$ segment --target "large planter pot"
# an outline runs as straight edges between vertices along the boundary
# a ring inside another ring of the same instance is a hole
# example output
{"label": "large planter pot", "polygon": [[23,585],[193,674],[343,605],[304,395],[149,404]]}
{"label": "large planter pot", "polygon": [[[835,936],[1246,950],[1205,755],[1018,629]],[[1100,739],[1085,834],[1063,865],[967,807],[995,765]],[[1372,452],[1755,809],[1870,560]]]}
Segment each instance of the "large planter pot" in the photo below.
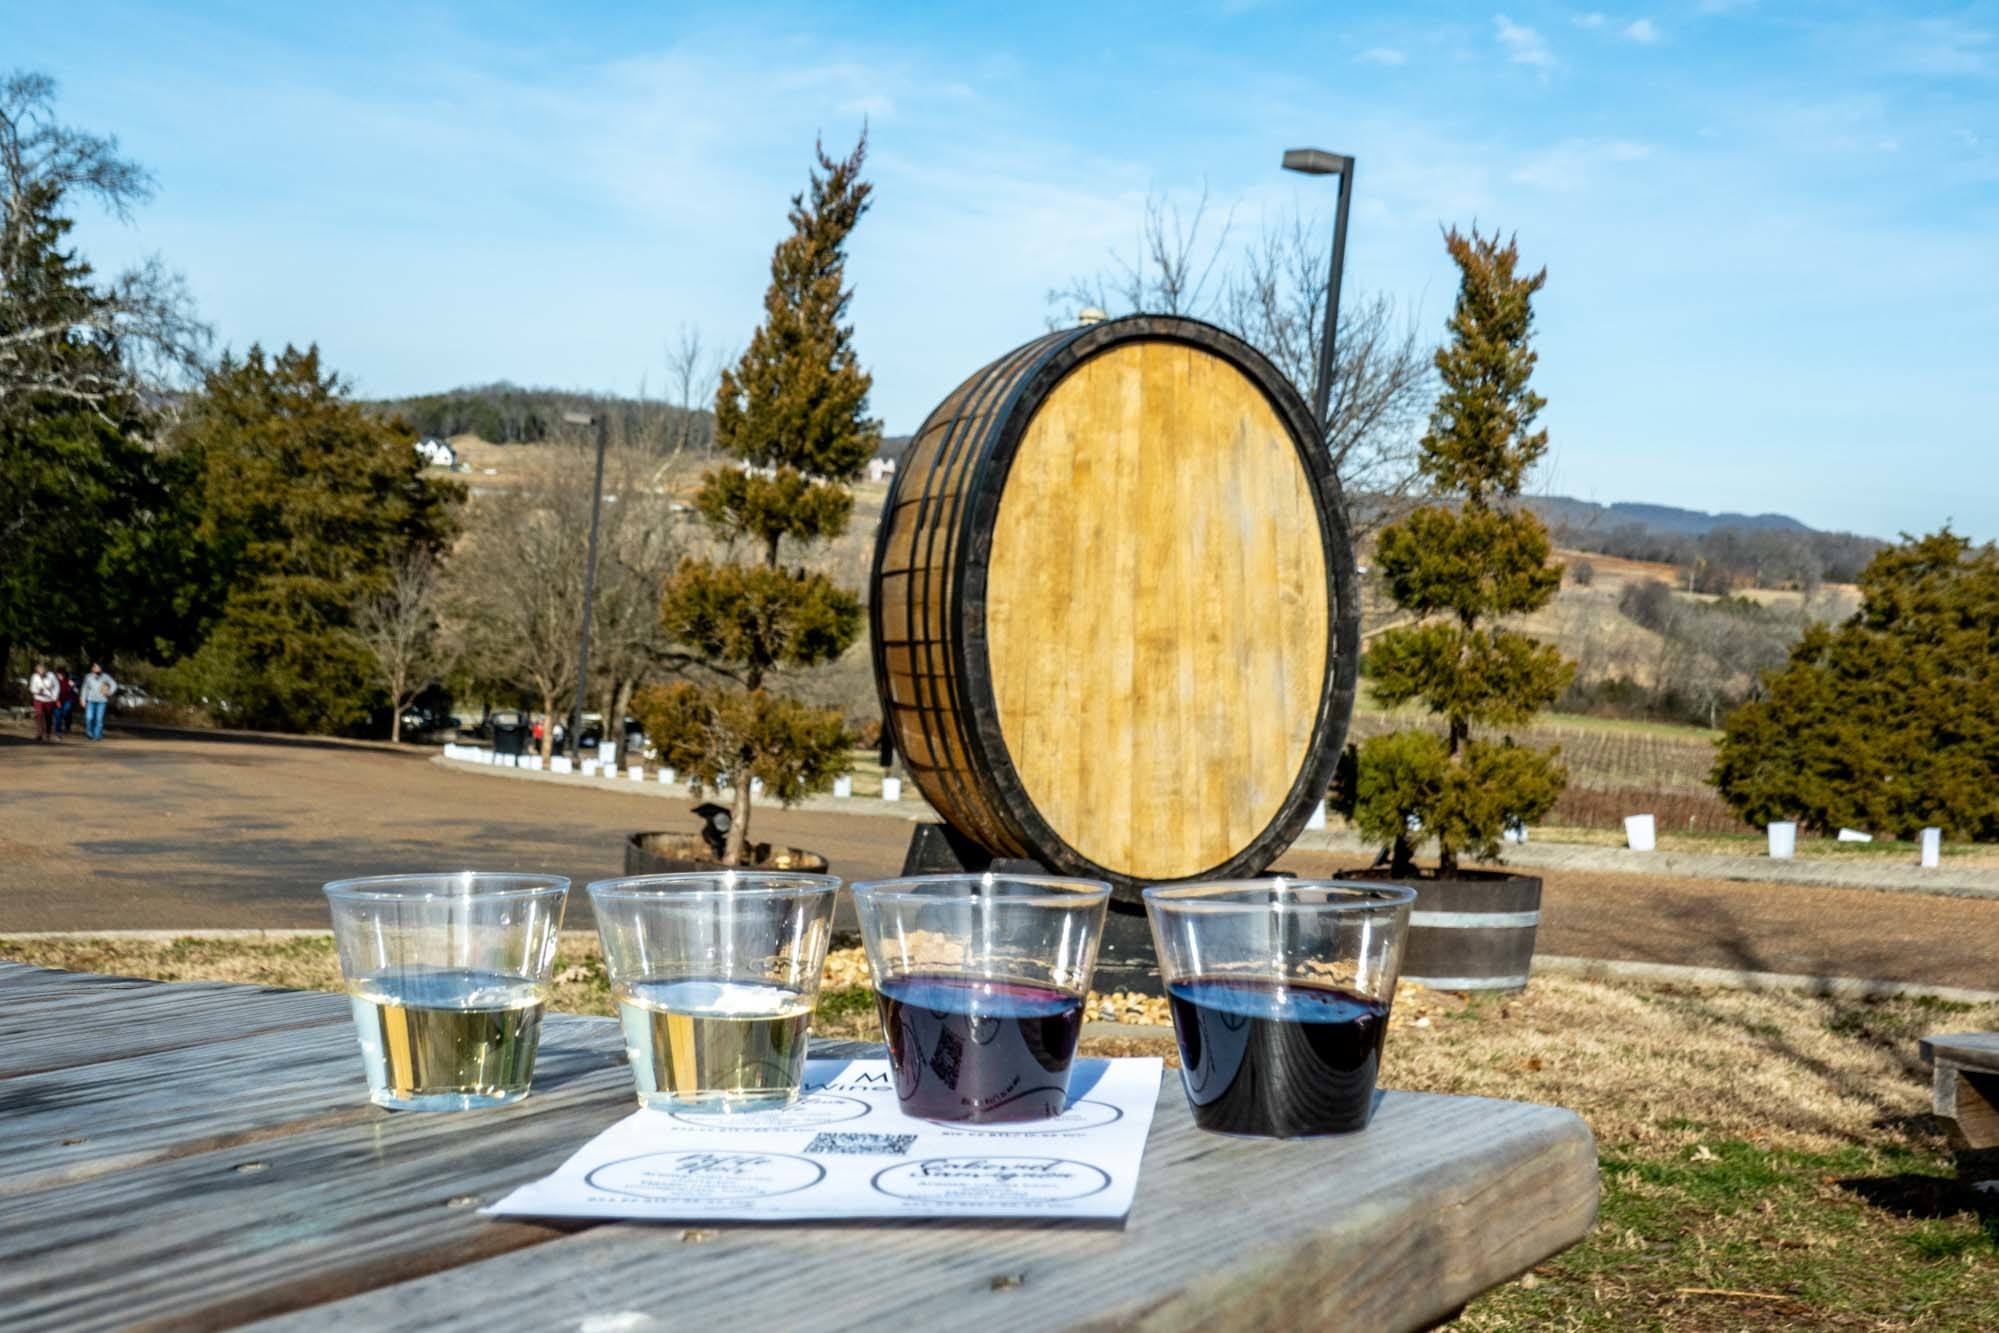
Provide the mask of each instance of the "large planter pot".
{"label": "large planter pot", "polygon": [[[627,837],[625,851],[625,874],[632,875],[710,871],[723,869],[699,835],[664,832],[636,832]],[[754,854],[747,868],[762,870],[785,870],[824,874],[828,868],[826,857],[797,848],[773,848],[768,844],[754,844],[751,850]]]}
{"label": "large planter pot", "polygon": [[[719,871],[724,868],[711,852],[700,835],[665,832],[636,832],[627,837],[625,848],[625,874],[638,875]],[[768,844],[753,844],[751,869],[827,873],[829,861],[821,855],[797,848],[773,848]],[[850,893],[843,887],[837,895],[830,930],[833,943],[840,948],[859,943],[860,936]]]}
{"label": "large planter pot", "polygon": [[1401,978],[1438,990],[1513,993],[1528,985],[1538,923],[1542,883],[1538,877],[1488,871],[1461,871],[1451,879],[1393,877],[1378,870],[1341,877],[1388,880],[1416,890],[1401,966]]}

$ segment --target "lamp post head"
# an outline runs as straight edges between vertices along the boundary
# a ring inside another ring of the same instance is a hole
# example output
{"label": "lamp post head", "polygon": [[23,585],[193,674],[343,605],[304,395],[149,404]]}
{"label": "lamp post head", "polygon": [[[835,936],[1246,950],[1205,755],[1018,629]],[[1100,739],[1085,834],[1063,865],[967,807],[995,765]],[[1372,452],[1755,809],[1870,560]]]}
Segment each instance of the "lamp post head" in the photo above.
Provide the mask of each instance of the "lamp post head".
{"label": "lamp post head", "polygon": [[1338,154],[1315,148],[1299,148],[1285,151],[1282,161],[1282,168],[1306,174],[1320,175],[1329,174],[1345,174],[1351,170],[1354,160],[1351,156]]}

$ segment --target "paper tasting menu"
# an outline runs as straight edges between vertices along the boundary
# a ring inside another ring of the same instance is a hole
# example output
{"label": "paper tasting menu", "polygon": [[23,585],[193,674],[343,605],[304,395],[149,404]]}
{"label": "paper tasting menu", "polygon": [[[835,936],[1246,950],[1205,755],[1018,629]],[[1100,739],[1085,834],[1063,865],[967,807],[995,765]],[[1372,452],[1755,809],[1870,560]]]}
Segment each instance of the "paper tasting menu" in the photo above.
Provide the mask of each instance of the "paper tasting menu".
{"label": "paper tasting menu", "polygon": [[887,1060],[809,1060],[801,1099],[784,1109],[721,1115],[642,1109],[602,1132],[549,1176],[515,1190],[484,1212],[488,1214],[612,1219],[777,1221],[908,1217],[1121,1219],[1131,1207],[1163,1070],[1156,1059],[1077,1060],[1072,1072],[1067,1110],[1057,1118],[1009,1124],[939,1124],[902,1115]]}

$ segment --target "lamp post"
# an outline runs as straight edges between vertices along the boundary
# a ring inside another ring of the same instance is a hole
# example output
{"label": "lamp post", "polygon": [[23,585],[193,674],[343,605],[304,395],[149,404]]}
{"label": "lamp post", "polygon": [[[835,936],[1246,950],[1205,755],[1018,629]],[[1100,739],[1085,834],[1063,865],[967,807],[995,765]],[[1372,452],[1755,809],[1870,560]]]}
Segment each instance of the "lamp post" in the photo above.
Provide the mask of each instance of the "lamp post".
{"label": "lamp post", "polygon": [[588,660],[602,497],[602,484],[607,443],[607,414],[600,411],[590,414],[565,412],[563,420],[572,425],[594,425],[596,452],[591,521],[588,543],[583,610],[578,652],[577,684],[569,734],[569,756],[573,765],[579,758],[580,733],[586,701]]}
{"label": "lamp post", "polygon": [[1344,261],[1344,252],[1355,159],[1351,156],[1331,153],[1324,150],[1307,148],[1287,150],[1283,155],[1282,168],[1310,175],[1337,174],[1339,182],[1323,327],[1314,391],[1314,411],[1322,431],[1328,429],[1332,372],[1334,363],[1339,297]]}

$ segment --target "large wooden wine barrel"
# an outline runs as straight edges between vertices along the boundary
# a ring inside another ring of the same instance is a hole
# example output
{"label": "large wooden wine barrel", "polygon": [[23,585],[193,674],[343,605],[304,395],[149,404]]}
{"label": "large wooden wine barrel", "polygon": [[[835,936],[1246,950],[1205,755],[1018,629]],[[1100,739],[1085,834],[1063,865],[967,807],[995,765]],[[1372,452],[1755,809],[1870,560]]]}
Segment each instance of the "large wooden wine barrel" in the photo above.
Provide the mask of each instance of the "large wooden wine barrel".
{"label": "large wooden wine barrel", "polygon": [[971,375],[928,417],[900,464],[879,533],[870,602],[875,665],[886,723],[918,789],[954,828],[991,852],[1108,879],[1126,891],[1142,883],[1259,872],[1296,837],[1329,783],[1351,714],[1358,648],[1355,571],[1336,480],[1305,401],[1261,355],[1225,331],[1185,318],[1140,316],[1058,331],[1026,344]]}

